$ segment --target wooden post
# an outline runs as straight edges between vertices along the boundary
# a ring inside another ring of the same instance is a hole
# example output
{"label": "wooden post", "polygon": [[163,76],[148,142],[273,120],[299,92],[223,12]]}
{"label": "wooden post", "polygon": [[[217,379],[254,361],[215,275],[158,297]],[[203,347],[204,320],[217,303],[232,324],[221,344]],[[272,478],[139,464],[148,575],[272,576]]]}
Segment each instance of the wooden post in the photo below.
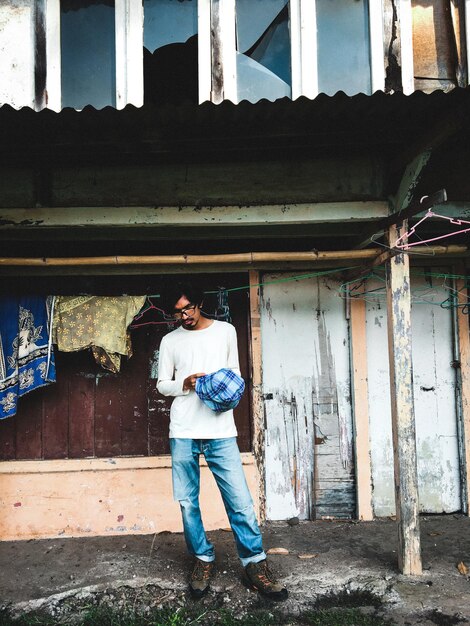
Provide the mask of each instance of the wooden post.
{"label": "wooden post", "polygon": [[259,474],[259,510],[260,520],[264,521],[266,516],[265,463],[265,432],[264,407],[262,391],[262,362],[260,316],[260,276],[258,271],[250,270],[249,275],[250,291],[249,289],[250,305],[251,361],[253,428],[253,450]]}
{"label": "wooden post", "polygon": [[[399,538],[398,555],[398,565],[401,572],[408,575],[418,575],[422,573],[418,505],[418,487],[413,392],[411,324],[410,276],[408,254],[402,253],[391,258],[387,263],[387,300],[391,398],[394,462],[396,511]],[[392,248],[408,224],[404,222],[401,229],[393,225],[389,230],[389,244]]]}
{"label": "wooden post", "polygon": [[369,427],[369,417],[367,371],[366,332],[366,302],[362,300],[352,298],[350,302],[351,346],[352,358],[354,434],[356,461],[357,517],[361,520],[373,520],[372,497],[372,482],[370,448]]}
{"label": "wooden post", "polygon": [[[461,398],[460,427],[460,435],[462,490],[462,508],[468,516],[469,515],[470,505],[470,342],[469,315],[463,312],[462,306],[458,306],[457,311],[458,359],[460,363],[460,374],[459,378]],[[458,304],[462,305],[468,303],[468,297],[465,278],[458,278],[455,285],[458,295]],[[465,274],[466,270],[464,265],[460,265],[457,270],[459,274]]]}

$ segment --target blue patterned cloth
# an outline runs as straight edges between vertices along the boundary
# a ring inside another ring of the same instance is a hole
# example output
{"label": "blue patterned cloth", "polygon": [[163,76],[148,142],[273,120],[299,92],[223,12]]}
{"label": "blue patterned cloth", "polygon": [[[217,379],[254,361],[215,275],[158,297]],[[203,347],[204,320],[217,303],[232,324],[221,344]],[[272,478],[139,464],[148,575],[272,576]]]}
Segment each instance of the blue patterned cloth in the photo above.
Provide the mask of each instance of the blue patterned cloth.
{"label": "blue patterned cloth", "polygon": [[46,298],[33,296],[16,298],[8,297],[0,297],[0,420],[16,414],[18,399],[27,393],[55,381],[56,377],[54,358],[51,339],[52,311],[54,301],[53,297]]}
{"label": "blue patterned cloth", "polygon": [[235,408],[238,404],[242,396],[245,386],[245,382],[238,374],[227,368],[222,368],[216,372],[201,377],[196,380],[195,390],[200,399],[215,412],[223,412]]}

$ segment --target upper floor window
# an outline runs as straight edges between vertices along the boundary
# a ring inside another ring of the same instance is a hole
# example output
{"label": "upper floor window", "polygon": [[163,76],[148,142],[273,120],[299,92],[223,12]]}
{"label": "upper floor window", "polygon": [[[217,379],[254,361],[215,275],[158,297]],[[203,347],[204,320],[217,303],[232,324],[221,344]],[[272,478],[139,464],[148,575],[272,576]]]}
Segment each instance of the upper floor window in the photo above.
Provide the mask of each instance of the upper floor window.
{"label": "upper floor window", "polygon": [[341,90],[350,95],[361,92],[371,94],[371,73],[368,1],[364,0],[345,1],[341,0],[316,0],[317,55],[318,91],[331,95]]}
{"label": "upper floor window", "polygon": [[273,100],[287,96],[291,96],[291,48],[290,44],[288,0],[236,0],[236,37],[237,51],[236,60],[237,82],[237,96],[239,101],[244,99],[255,102],[262,98]]}
{"label": "upper floor window", "polygon": [[102,108],[107,105],[116,106],[115,8],[113,0],[61,0],[60,7],[61,97],[62,108],[71,107],[80,109],[89,104],[97,108]]}
{"label": "upper floor window", "polygon": [[159,103],[163,102],[175,104],[186,101],[198,103],[198,0],[144,0],[144,30],[143,34],[144,56],[144,100]]}

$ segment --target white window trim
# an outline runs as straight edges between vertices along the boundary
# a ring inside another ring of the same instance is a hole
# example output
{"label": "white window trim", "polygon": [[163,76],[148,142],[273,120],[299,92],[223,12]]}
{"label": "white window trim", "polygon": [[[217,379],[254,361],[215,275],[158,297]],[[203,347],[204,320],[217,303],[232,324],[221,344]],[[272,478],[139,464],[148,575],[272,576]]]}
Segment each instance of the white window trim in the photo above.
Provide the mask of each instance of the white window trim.
{"label": "white window trim", "polygon": [[398,7],[399,7],[400,34],[401,50],[402,85],[404,95],[410,95],[414,90],[414,74],[413,51],[412,15],[411,0],[400,0]]}
{"label": "white window trim", "polygon": [[[144,94],[143,77],[143,0],[115,0],[115,33],[116,89],[115,99],[117,109],[123,109],[128,103],[139,107],[143,105]],[[46,0],[46,37],[47,77],[46,82],[47,96],[47,107],[55,111],[60,111],[62,107],[61,86],[61,56],[60,33],[60,0]]]}
{"label": "white window trim", "polygon": [[385,87],[384,43],[383,1],[384,0],[369,0],[369,24],[370,46],[371,72],[371,89],[372,93],[379,91],[384,91]]}
{"label": "white window trim", "polygon": [[211,0],[198,0],[198,79],[199,101],[200,104],[211,99],[212,72],[211,65]]}

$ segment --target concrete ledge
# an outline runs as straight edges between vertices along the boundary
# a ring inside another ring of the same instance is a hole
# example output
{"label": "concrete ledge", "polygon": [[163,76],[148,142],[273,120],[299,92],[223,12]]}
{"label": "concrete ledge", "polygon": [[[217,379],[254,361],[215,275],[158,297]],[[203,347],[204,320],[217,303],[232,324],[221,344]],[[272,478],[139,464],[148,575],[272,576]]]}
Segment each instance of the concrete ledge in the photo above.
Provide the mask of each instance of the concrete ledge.
{"label": "concrete ledge", "polygon": [[[171,456],[148,457],[37,461],[13,461],[0,463],[0,540],[37,539],[41,538],[145,534],[164,531],[182,531],[179,507],[172,497],[171,470]],[[214,480],[205,462],[201,462],[201,507],[206,528],[210,530],[227,527],[228,523],[221,498]],[[242,453],[242,459],[248,484],[257,508],[258,502],[258,475],[253,453]]]}

